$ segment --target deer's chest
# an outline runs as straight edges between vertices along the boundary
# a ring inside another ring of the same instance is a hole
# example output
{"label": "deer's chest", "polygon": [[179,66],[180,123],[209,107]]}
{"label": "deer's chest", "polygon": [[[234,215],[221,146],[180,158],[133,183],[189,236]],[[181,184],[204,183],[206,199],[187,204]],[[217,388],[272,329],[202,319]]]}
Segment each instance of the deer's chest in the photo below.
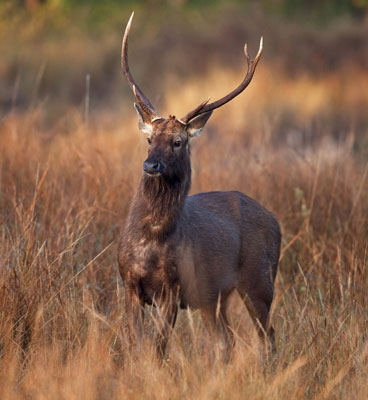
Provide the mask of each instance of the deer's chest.
{"label": "deer's chest", "polygon": [[178,279],[177,272],[177,252],[174,247],[169,244],[159,245],[155,242],[146,242],[143,240],[134,245],[132,268],[132,273],[135,279],[139,284],[142,296],[145,302],[151,304],[153,300],[166,295],[168,291],[176,287]]}

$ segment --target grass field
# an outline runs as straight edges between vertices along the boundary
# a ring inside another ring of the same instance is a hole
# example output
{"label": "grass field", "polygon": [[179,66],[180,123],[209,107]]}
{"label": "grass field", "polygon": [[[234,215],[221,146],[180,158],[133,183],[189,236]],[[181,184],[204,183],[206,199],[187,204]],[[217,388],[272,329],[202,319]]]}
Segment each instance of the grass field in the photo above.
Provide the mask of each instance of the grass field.
{"label": "grass field", "polygon": [[[272,317],[276,332],[277,357],[269,366],[262,363],[256,334],[246,310],[234,295],[231,318],[237,339],[233,360],[227,365],[216,359],[211,342],[197,311],[182,311],[169,346],[167,360],[160,366],[149,341],[139,354],[133,354],[128,345],[123,304],[124,292],[117,271],[117,243],[134,190],[138,182],[146,152],[145,137],[139,133],[130,95],[119,72],[119,44],[109,66],[114,73],[107,92],[98,91],[110,70],[100,62],[92,72],[90,105],[88,121],[85,110],[85,70],[79,62],[67,64],[51,45],[64,41],[63,52],[82,58],[77,50],[85,47],[87,60],[114,48],[119,32],[103,32],[92,49],[91,38],[81,35],[77,41],[62,37],[40,41],[39,49],[49,54],[51,67],[43,67],[31,50],[25,59],[34,69],[31,75],[15,73],[23,65],[5,39],[1,41],[1,50],[6,56],[0,64],[0,74],[4,90],[1,95],[0,140],[0,399],[121,399],[126,398],[187,399],[366,399],[368,395],[368,98],[368,79],[361,54],[351,52],[349,62],[319,69],[313,52],[312,70],[305,69],[298,73],[298,60],[279,62],[293,49],[302,48],[295,58],[302,57],[311,41],[294,43],[273,57],[277,40],[269,48],[265,37],[265,53],[251,85],[243,95],[214,113],[201,136],[192,143],[193,182],[191,192],[237,189],[250,195],[273,212],[281,223],[283,242]],[[164,87],[148,82],[148,93],[154,103],[156,97],[164,116],[170,113],[183,114],[207,96],[215,98],[237,85],[243,73],[241,51],[227,49],[225,54],[237,61],[230,65],[220,64],[209,48],[210,63],[183,75],[172,70],[170,60],[181,50],[171,43],[163,60],[162,74],[155,60],[155,70]],[[345,31],[329,31],[320,41],[353,35],[358,44],[367,28],[353,26]],[[149,56],[139,55],[131,69],[144,81],[147,71],[139,64]],[[26,50],[31,25],[25,25],[20,46]],[[65,70],[64,90],[52,80],[63,76]],[[55,73],[51,50],[61,64]],[[130,51],[142,36],[136,30]],[[76,73],[83,84],[74,93]],[[222,53],[209,34],[209,46]],[[300,40],[311,35],[297,30]],[[251,30],[252,39],[259,36],[254,26]],[[254,54],[257,44],[255,39],[249,51]],[[50,93],[61,94],[58,103]],[[121,100],[115,91],[122,87]]]}

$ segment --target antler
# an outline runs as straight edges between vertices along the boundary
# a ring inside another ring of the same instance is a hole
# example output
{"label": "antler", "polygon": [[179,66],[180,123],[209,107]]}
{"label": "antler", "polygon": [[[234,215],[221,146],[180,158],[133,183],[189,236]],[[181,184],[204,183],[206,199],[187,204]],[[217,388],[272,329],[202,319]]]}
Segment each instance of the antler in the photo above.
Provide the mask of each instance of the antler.
{"label": "antler", "polygon": [[151,103],[148,99],[143,93],[135,82],[133,78],[129,69],[128,60],[128,38],[134,13],[133,11],[126,27],[122,43],[121,65],[122,70],[130,85],[132,89],[138,104],[144,111],[150,115],[152,119],[158,116],[157,112]]}
{"label": "antler", "polygon": [[246,75],[244,79],[240,85],[230,93],[216,101],[208,104],[208,100],[203,102],[198,106],[187,114],[179,120],[186,124],[195,117],[199,115],[213,110],[220,107],[228,102],[234,98],[242,92],[248,86],[251,81],[256,68],[258,62],[261,56],[263,48],[263,37],[261,37],[259,49],[257,54],[254,60],[251,60],[248,54],[247,49],[247,43],[244,47],[244,51],[247,62],[248,67]]}

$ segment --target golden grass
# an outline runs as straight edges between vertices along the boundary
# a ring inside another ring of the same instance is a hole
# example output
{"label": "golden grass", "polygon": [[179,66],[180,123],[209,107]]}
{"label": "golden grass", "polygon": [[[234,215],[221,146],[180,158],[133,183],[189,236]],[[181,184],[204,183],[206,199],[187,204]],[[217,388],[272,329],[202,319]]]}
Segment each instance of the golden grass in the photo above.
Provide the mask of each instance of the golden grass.
{"label": "golden grass", "polygon": [[[124,295],[117,269],[116,255],[119,233],[140,175],[145,152],[145,141],[137,131],[135,114],[123,119],[113,116],[113,122],[85,125],[78,110],[70,110],[67,122],[48,129],[41,123],[48,108],[37,107],[24,114],[8,113],[0,123],[0,399],[77,399],[168,398],[222,399],[267,398],[366,399],[368,392],[368,303],[367,268],[368,246],[368,165],[365,157],[368,126],[362,112],[368,105],[368,95],[361,89],[368,85],[366,73],[354,68],[356,85],[347,82],[341,73],[315,78],[304,76],[293,79],[262,66],[246,93],[215,113],[202,135],[193,144],[193,191],[238,189],[252,196],[275,213],[282,225],[283,245],[272,318],[275,326],[278,357],[268,366],[260,361],[258,340],[245,309],[235,295],[232,301],[232,322],[237,338],[233,361],[226,365],[216,359],[211,342],[197,312],[181,311],[164,365],[159,365],[150,341],[138,355],[127,344],[123,299]],[[216,97],[238,82],[239,72],[214,70],[200,84],[183,82],[179,98],[177,86],[166,94],[167,113],[184,113],[208,95]],[[100,111],[93,120],[107,121],[110,117]]]}

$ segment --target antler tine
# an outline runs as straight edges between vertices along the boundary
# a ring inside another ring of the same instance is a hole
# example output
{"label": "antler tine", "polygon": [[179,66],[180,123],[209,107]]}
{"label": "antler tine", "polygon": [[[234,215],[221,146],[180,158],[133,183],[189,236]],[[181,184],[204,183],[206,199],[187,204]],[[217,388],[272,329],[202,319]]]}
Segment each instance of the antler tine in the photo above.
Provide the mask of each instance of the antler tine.
{"label": "antler tine", "polygon": [[183,117],[181,119],[184,123],[188,123],[192,119],[197,116],[206,112],[208,112],[220,107],[230,101],[242,92],[248,86],[251,81],[260,58],[263,50],[263,37],[261,37],[259,49],[257,54],[253,61],[251,60],[247,51],[247,44],[245,43],[244,49],[244,53],[246,58],[248,69],[245,77],[241,84],[231,92],[225,96],[214,102],[208,104],[208,100],[202,103]]}
{"label": "antler tine", "polygon": [[179,121],[185,124],[198,115],[201,114],[201,110],[204,108],[209,101],[210,99],[209,97],[208,99],[199,104],[199,105],[187,114],[186,115],[186,116],[181,119],[179,119]]}
{"label": "antler tine", "polygon": [[121,64],[122,70],[132,89],[137,102],[142,109],[146,112],[152,116],[152,118],[156,117],[158,114],[154,107],[148,99],[143,93],[135,82],[130,71],[128,63],[128,38],[134,14],[134,11],[131,15],[126,27],[122,43]]}

